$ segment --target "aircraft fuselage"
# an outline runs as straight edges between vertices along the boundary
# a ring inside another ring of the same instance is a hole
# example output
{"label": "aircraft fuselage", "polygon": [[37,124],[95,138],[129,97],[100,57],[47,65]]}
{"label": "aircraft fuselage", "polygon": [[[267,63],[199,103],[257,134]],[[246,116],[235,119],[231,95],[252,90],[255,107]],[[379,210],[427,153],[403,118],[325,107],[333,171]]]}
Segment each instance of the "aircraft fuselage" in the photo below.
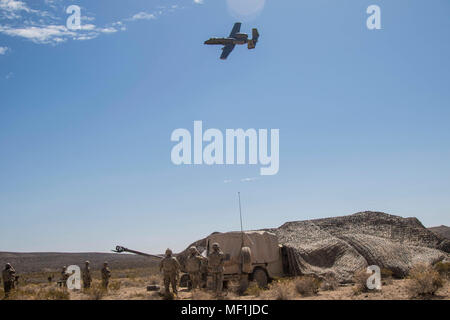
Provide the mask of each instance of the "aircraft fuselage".
{"label": "aircraft fuselage", "polygon": [[247,44],[248,42],[248,34],[239,33],[234,36],[235,37],[221,38],[210,38],[209,40],[205,41],[205,44],[212,45],[225,45],[223,46],[230,45],[240,45]]}

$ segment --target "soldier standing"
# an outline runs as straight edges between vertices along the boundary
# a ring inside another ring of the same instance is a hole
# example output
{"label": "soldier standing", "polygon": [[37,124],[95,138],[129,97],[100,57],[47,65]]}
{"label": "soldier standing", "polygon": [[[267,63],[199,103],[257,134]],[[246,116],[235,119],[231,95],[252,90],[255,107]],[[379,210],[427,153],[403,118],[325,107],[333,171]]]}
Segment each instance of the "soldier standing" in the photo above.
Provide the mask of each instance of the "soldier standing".
{"label": "soldier standing", "polygon": [[85,289],[89,289],[91,287],[92,279],[91,273],[90,270],[90,263],[89,261],[85,261],[85,266],[83,270],[83,285]]}
{"label": "soldier standing", "polygon": [[16,274],[15,269],[11,266],[10,262],[5,265],[5,269],[2,272],[2,276],[4,284],[4,288],[5,298],[9,297],[10,292],[14,287],[14,282],[16,278]]}
{"label": "soldier standing", "polygon": [[213,289],[218,295],[222,292],[223,284],[224,261],[224,255],[220,248],[218,243],[214,243],[212,246],[213,252],[209,255],[208,260],[208,266],[212,275],[213,279]]}
{"label": "soldier standing", "polygon": [[106,262],[105,261],[102,270],[101,268],[102,280],[102,285],[104,289],[108,289],[109,281],[109,280],[111,276],[111,271],[108,266],[108,263]]}
{"label": "soldier standing", "polygon": [[63,266],[61,273],[61,280],[59,282],[59,286],[62,287],[67,287],[67,281],[70,276],[68,272],[67,271],[67,267],[65,266]]}
{"label": "soldier standing", "polygon": [[186,271],[188,272],[190,280],[191,280],[192,288],[193,289],[199,288],[201,279],[202,258],[197,249],[194,246],[189,249],[189,255],[186,262]]}
{"label": "soldier standing", "polygon": [[180,265],[176,258],[172,256],[172,251],[168,248],[165,253],[165,258],[163,258],[160,264],[160,271],[162,271],[164,275],[164,279],[165,293],[167,297],[170,293],[170,285],[172,285],[173,294],[177,295],[177,286],[178,274],[180,269]]}

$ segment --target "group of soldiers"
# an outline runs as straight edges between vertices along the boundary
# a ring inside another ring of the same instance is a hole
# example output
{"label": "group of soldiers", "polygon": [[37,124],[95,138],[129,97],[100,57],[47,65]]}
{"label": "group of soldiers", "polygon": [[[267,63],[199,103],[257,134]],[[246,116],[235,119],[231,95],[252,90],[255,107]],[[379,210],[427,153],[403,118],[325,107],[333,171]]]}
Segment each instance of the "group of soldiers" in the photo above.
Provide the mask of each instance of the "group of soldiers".
{"label": "group of soldiers", "polygon": [[[213,287],[214,292],[219,295],[221,294],[223,287],[224,255],[218,243],[214,243],[212,246],[213,252],[206,258],[199,253],[196,247],[189,248],[189,254],[186,261],[186,270],[189,275],[192,289],[203,288],[206,284],[206,279],[205,275],[208,273],[212,275]],[[163,274],[165,291],[166,295],[170,295],[170,286],[172,286],[172,290],[175,295],[177,294],[177,286],[180,269],[180,265],[177,259],[173,255],[172,250],[167,249],[165,255],[160,264],[160,270]]]}
{"label": "group of soldiers", "polygon": [[[82,271],[83,289],[87,289],[91,288],[92,281],[92,277],[90,265],[90,261],[85,261],[85,265]],[[104,262],[103,267],[101,270],[102,286],[103,289],[107,290],[109,285],[109,281],[111,277],[111,271],[108,265],[108,262]],[[63,266],[61,273],[61,279],[58,283],[60,286],[65,287],[67,286],[67,281],[71,275],[67,270],[67,266]]]}
{"label": "group of soldiers", "polygon": [[[213,290],[218,294],[222,293],[224,265],[224,255],[217,242],[212,245],[213,252],[207,258],[203,257],[198,251],[196,247],[191,247],[186,262],[186,270],[189,275],[192,289],[199,289],[206,286],[206,276],[208,273],[212,275],[213,286]],[[172,291],[176,296],[178,292],[177,287],[181,265],[173,255],[172,250],[167,249],[165,255],[160,264],[160,271],[163,273],[165,292],[168,296],[170,293],[170,286],[172,286]],[[5,297],[9,296],[11,290],[15,288],[15,281],[17,280],[16,271],[8,262],[2,272],[2,276],[4,284]],[[85,265],[82,271],[83,288],[90,289],[92,282],[92,275],[89,261],[85,261]],[[102,287],[107,291],[111,275],[111,271],[107,262],[104,262],[101,272],[102,282]],[[61,273],[61,279],[58,283],[60,287],[67,287],[67,282],[71,274],[67,271],[67,267],[63,266]]]}
{"label": "group of soldiers", "polygon": [[[7,263],[2,273],[2,279],[3,281],[5,298],[8,298],[12,290],[15,289],[17,283],[18,277],[15,270],[10,263]],[[92,282],[92,278],[90,266],[90,262],[85,260],[85,265],[82,271],[83,288],[90,289]],[[111,277],[111,271],[109,267],[107,262],[104,262],[103,267],[101,270],[102,283],[102,287],[106,290],[108,289],[109,281]],[[61,279],[57,282],[60,287],[66,288],[68,279],[72,275],[67,270],[67,266],[63,266],[61,273]],[[53,278],[52,276],[48,277],[49,282],[51,282]]]}

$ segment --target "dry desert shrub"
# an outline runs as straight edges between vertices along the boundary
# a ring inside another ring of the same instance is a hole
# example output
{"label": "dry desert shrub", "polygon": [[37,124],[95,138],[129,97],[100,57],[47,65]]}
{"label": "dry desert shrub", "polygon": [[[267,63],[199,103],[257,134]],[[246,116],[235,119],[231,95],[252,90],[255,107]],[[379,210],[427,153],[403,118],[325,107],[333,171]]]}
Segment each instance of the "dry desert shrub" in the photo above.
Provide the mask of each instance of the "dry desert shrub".
{"label": "dry desert shrub", "polygon": [[88,294],[90,300],[102,300],[103,298],[106,294],[106,290],[105,290],[102,288],[94,288],[90,290]]}
{"label": "dry desert shrub", "polygon": [[441,262],[436,263],[434,267],[437,272],[442,276],[448,279],[450,279],[450,262],[445,262],[441,261]]}
{"label": "dry desert shrub", "polygon": [[161,300],[162,297],[160,292],[150,292],[148,295],[148,300]]}
{"label": "dry desert shrub", "polygon": [[434,295],[444,284],[444,280],[442,276],[431,266],[426,264],[418,264],[413,267],[410,271],[409,276],[410,282],[409,280],[408,290],[412,297],[417,297],[430,295]]}
{"label": "dry desert shrub", "polygon": [[67,289],[62,288],[46,287],[42,287],[31,285],[26,287],[13,290],[10,295],[8,299],[11,300],[70,300],[70,294]]}
{"label": "dry desert shrub", "polygon": [[28,288],[13,289],[10,293],[7,299],[5,296],[4,299],[11,300],[39,300],[38,295],[39,290],[38,288],[26,287]]}
{"label": "dry desert shrub", "polygon": [[337,290],[339,286],[339,282],[336,278],[335,276],[330,274],[331,275],[326,275],[323,279],[320,286],[320,289],[324,291],[332,291]]}
{"label": "dry desert shrub", "polygon": [[108,285],[109,290],[116,291],[120,290],[121,286],[121,282],[116,280],[113,280],[109,285],[109,287]]}
{"label": "dry desert shrub", "polygon": [[363,269],[355,273],[353,277],[354,286],[353,289],[354,294],[357,295],[364,292],[368,292],[369,290],[367,286],[367,281],[370,276],[371,275],[365,271],[367,270]]}
{"label": "dry desert shrub", "polygon": [[215,297],[210,293],[205,291],[199,290],[196,290],[192,291],[192,300],[215,300]]}
{"label": "dry desert shrub", "polygon": [[394,273],[393,272],[393,271],[388,268],[381,268],[381,277],[384,278],[392,278]]}
{"label": "dry desert shrub", "polygon": [[316,295],[318,292],[321,284],[320,280],[312,276],[303,276],[303,277],[296,279],[294,284],[297,292],[298,293],[303,296],[309,296]]}
{"label": "dry desert shrub", "polygon": [[136,285],[136,281],[131,279],[127,279],[129,278],[121,280],[121,287],[125,287],[123,288],[130,287],[135,287]]}
{"label": "dry desert shrub", "polygon": [[134,293],[130,294],[127,298],[127,300],[146,300],[148,297],[149,296],[145,293],[139,292]]}
{"label": "dry desert shrub", "polygon": [[41,289],[38,293],[38,300],[70,300],[70,294],[68,290],[57,288],[50,288],[46,289]]}
{"label": "dry desert shrub", "polygon": [[292,288],[289,281],[274,281],[273,283],[269,285],[269,290],[267,290],[266,295],[265,293],[266,298],[270,299],[279,300],[290,300],[291,296]]}
{"label": "dry desert shrub", "polygon": [[392,284],[393,280],[394,272],[391,270],[387,268],[381,268],[381,275],[382,283],[383,285],[387,285]]}
{"label": "dry desert shrub", "polygon": [[106,290],[102,287],[100,283],[94,283],[91,288],[85,290],[84,292],[88,297],[89,300],[102,300],[107,293],[107,290]]}
{"label": "dry desert shrub", "polygon": [[260,296],[263,289],[260,288],[257,284],[253,283],[252,285],[247,288],[243,294],[243,295],[248,296],[253,296],[258,297]]}

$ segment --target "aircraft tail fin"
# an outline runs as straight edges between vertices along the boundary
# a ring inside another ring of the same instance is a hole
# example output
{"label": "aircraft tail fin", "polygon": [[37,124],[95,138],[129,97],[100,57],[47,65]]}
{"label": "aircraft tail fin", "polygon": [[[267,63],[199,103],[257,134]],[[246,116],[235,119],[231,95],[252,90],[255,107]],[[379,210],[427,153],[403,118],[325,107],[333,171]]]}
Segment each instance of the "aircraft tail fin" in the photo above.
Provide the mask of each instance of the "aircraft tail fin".
{"label": "aircraft tail fin", "polygon": [[259,34],[258,30],[255,28],[253,29],[252,30],[252,40],[248,41],[248,49],[253,49],[255,48],[258,41],[260,35]]}

